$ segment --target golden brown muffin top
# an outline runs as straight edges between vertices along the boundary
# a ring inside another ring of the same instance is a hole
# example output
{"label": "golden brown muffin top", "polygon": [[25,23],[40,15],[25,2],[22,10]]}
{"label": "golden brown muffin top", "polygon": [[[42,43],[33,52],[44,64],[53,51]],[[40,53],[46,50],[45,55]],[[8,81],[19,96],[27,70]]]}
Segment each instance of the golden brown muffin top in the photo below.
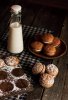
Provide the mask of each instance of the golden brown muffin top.
{"label": "golden brown muffin top", "polygon": [[34,49],[38,49],[36,50],[42,49],[43,45],[44,44],[38,41],[35,41],[31,43],[31,47]]}
{"label": "golden brown muffin top", "polygon": [[56,52],[56,48],[52,45],[47,45],[44,47],[44,51],[48,53],[48,52],[52,52],[50,53],[55,52]]}
{"label": "golden brown muffin top", "polygon": [[58,37],[54,37],[54,39],[52,45],[56,47],[56,46],[60,45],[61,42],[59,38]]}
{"label": "golden brown muffin top", "polygon": [[42,41],[45,43],[52,43],[54,38],[54,37],[51,33],[47,33],[43,35],[42,36]]}

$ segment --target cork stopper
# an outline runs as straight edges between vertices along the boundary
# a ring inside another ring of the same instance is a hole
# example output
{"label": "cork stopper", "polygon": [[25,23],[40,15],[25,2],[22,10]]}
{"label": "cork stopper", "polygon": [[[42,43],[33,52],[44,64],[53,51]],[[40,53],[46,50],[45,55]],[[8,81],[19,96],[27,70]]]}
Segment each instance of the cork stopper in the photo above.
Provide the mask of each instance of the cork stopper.
{"label": "cork stopper", "polygon": [[19,5],[12,5],[11,7],[11,11],[12,11],[17,14],[20,12],[21,12],[21,6]]}

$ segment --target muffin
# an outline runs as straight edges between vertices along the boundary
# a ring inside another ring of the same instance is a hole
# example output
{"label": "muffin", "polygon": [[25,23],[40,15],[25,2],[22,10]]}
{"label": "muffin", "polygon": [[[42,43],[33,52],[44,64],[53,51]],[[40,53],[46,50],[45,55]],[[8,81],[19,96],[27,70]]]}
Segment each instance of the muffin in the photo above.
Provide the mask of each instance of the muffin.
{"label": "muffin", "polygon": [[56,53],[56,48],[52,45],[47,45],[43,47],[45,48],[43,50],[44,54],[48,55],[49,56],[54,56]]}
{"label": "muffin", "polygon": [[58,70],[59,71],[56,65],[52,64],[48,64],[46,68],[46,71],[55,78],[58,74]]}
{"label": "muffin", "polygon": [[22,69],[23,68],[16,68],[14,69],[13,69],[11,73],[13,73],[11,74],[17,77],[21,77],[20,76],[24,75],[24,73]]}
{"label": "muffin", "polygon": [[3,59],[0,59],[0,68],[6,66],[6,65]]}
{"label": "muffin", "polygon": [[54,36],[50,33],[46,33],[42,35],[42,42],[47,44],[51,44],[53,42]]}
{"label": "muffin", "polygon": [[51,44],[55,47],[58,47],[61,43],[60,39],[58,37],[54,37],[53,43]]}
{"label": "muffin", "polygon": [[6,82],[2,82],[0,85],[0,87],[1,91],[6,92],[8,92],[12,90],[13,88],[13,84],[10,82],[4,81]]}
{"label": "muffin", "polygon": [[6,79],[8,75],[7,72],[0,70],[0,80],[2,80]]}
{"label": "muffin", "polygon": [[32,73],[35,74],[41,74],[45,72],[45,65],[41,63],[37,62],[32,69]]}
{"label": "muffin", "polygon": [[40,52],[41,51],[43,47],[43,43],[42,43],[38,41],[35,41],[31,43],[31,45],[32,49],[36,52]]}
{"label": "muffin", "polygon": [[27,88],[28,86],[28,81],[24,79],[19,79],[15,82],[17,83],[15,83],[18,88]]}
{"label": "muffin", "polygon": [[52,87],[54,83],[54,79],[53,76],[47,73],[43,73],[45,74],[41,74],[40,78],[39,82],[40,80],[40,85],[46,88],[48,88]]}
{"label": "muffin", "polygon": [[19,59],[15,56],[8,56],[7,58],[6,56],[5,63],[9,66],[15,66],[19,64]]}

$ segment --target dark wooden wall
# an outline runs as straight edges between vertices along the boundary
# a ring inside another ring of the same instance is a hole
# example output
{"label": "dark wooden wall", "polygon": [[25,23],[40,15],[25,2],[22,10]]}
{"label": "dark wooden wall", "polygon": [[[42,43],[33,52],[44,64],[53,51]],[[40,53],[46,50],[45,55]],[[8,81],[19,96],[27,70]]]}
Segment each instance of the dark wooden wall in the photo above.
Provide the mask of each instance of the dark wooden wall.
{"label": "dark wooden wall", "polygon": [[26,0],[28,3],[37,4],[45,6],[58,8],[63,9],[64,9],[68,10],[68,0]]}
{"label": "dark wooden wall", "polygon": [[68,0],[0,0],[0,7],[1,5],[4,6],[10,4],[8,5],[15,4],[21,4],[22,5],[24,3],[32,4],[36,4],[44,6],[53,7],[63,9],[68,10]]}
{"label": "dark wooden wall", "polygon": [[[9,13],[10,11],[9,9],[11,5],[16,4],[20,4],[22,7],[23,14],[22,12],[23,15],[22,20],[23,24],[32,26],[43,27],[54,31],[58,33],[61,33],[61,27],[62,29],[64,19],[67,12],[66,10],[53,7],[46,6],[38,4],[33,3],[33,5],[30,1],[30,0],[28,1],[30,2],[26,2],[29,0],[0,0],[0,32],[2,29],[2,33],[1,31],[2,34],[4,30],[7,29],[7,25],[3,25],[6,24],[7,24],[9,19],[8,15],[8,11]],[[3,22],[3,19],[5,23],[1,23]]]}

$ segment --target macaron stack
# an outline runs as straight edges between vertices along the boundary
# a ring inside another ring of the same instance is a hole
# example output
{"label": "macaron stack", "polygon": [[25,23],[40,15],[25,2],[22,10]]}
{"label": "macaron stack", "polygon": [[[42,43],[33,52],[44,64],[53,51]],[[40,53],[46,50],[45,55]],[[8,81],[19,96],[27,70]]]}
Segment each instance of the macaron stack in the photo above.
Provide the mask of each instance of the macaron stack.
{"label": "macaron stack", "polygon": [[53,86],[54,82],[55,79],[58,74],[59,71],[56,65],[52,64],[48,64],[46,67],[43,63],[37,62],[32,69],[32,73],[35,75],[38,75],[38,73],[40,77],[39,81],[40,85],[46,88],[49,88]]}

